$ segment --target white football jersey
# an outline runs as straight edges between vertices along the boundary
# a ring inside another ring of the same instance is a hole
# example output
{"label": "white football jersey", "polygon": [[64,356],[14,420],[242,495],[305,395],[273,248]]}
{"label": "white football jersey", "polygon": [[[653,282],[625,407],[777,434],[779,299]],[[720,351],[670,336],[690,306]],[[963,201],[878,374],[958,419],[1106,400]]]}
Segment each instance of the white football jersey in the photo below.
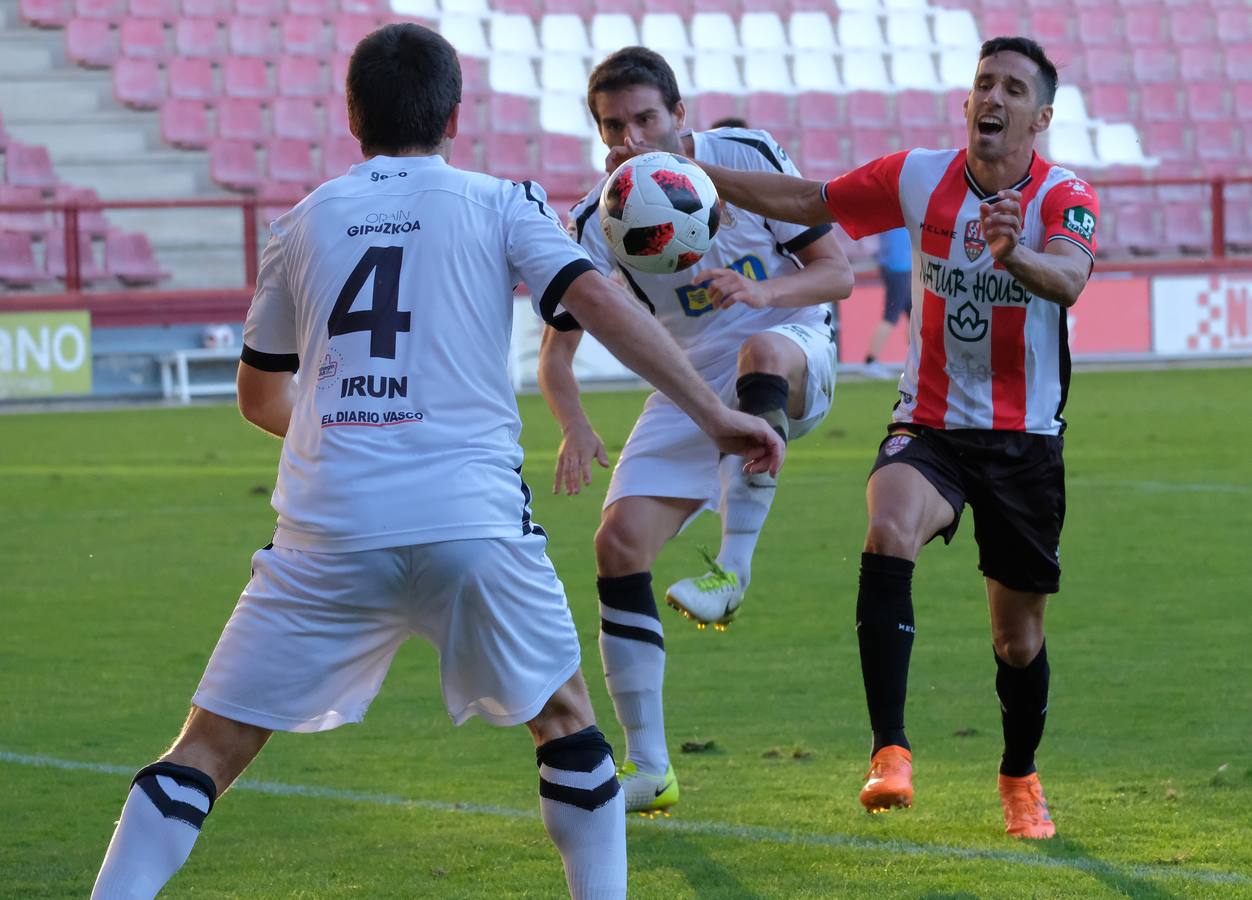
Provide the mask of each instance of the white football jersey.
{"label": "white football jersey", "polygon": [[[696,369],[707,375],[733,362],[743,341],[754,334],[780,324],[797,323],[823,329],[831,325],[831,311],[826,305],[797,308],[754,309],[738,304],[718,311],[699,282],[699,272],[713,268],[729,268],[757,281],[797,271],[802,266],[794,254],[831,230],[828,224],[810,227],[769,219],[724,203],[719,228],[709,251],[694,268],[669,275],[647,274],[620,264],[609,248],[598,219],[601,195],[607,176],[571,210],[575,237],[605,275],[618,268],[634,295],[649,308],[686,352]],[[739,170],[777,172],[798,176],[800,171],[767,131],[726,128],[692,133],[695,160]]]}
{"label": "white football jersey", "polygon": [[520,422],[507,368],[515,285],[526,282],[541,313],[550,317],[571,281],[594,267],[547,206],[542,189],[452,168],[437,156],[402,158],[375,157],[318,188],[272,226],[245,326],[243,361],[265,371],[297,371],[294,409],[283,447],[273,502],[278,518],[275,545],[303,550],[342,552],[469,538],[506,537],[530,533],[529,492],[521,478]]}

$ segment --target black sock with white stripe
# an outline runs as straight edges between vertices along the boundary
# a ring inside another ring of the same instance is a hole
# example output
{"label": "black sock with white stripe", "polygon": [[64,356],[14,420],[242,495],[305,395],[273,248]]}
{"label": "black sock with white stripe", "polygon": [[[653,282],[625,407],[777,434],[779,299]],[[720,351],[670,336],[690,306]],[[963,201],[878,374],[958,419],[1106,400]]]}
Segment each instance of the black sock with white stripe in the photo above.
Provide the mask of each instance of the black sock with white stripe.
{"label": "black sock with white stripe", "polygon": [[619,722],[625,731],[627,746],[626,758],[635,764],[640,771],[656,775],[665,774],[669,764],[665,738],[662,696],[665,662],[663,632],[652,589],[650,572],[641,572],[619,577],[601,577],[597,579],[601,616],[600,644],[607,686]]}
{"label": "black sock with white stripe", "polygon": [[209,776],[197,769],[162,761],[141,769],[136,775],[91,895],[92,900],[130,900],[155,897],[188,858],[206,816],[211,810],[217,795],[216,785]]}
{"label": "black sock with white stripe", "polygon": [[549,741],[535,750],[540,772],[539,788],[541,812],[546,829],[561,855],[571,896],[577,900],[615,900],[626,897],[627,874],[624,799],[616,776],[611,747],[597,727],[591,726],[574,734]]}

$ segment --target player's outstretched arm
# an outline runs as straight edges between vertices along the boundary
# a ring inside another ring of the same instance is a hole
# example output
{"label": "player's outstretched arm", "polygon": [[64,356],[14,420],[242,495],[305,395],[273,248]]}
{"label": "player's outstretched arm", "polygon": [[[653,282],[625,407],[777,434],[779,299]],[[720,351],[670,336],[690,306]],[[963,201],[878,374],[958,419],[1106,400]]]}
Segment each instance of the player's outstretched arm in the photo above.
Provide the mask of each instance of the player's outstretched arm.
{"label": "player's outstretched arm", "polygon": [[279,437],[286,437],[294,403],[294,375],[285,371],[278,372],[264,371],[241,361],[237,374],[237,402],[241,413],[246,420],[267,432]]}
{"label": "player's outstretched arm", "polygon": [[567,495],[579,494],[582,486],[592,484],[592,460],[607,469],[609,462],[605,445],[593,428],[580,402],[579,386],[573,370],[573,361],[583,333],[580,329],[562,332],[548,326],[542,335],[538,367],[538,378],[540,390],[549,408],[561,427],[562,435],[554,476],[553,493],[559,494],[563,487]]}
{"label": "player's outstretched arm", "polygon": [[782,441],[763,419],[731,410],[723,404],[698,374],[668,332],[620,287],[595,270],[585,271],[569,284],[561,300],[565,308],[622,363],[648,381],[688,414],[723,452],[746,457],[745,471],[778,473],[785,452]]}

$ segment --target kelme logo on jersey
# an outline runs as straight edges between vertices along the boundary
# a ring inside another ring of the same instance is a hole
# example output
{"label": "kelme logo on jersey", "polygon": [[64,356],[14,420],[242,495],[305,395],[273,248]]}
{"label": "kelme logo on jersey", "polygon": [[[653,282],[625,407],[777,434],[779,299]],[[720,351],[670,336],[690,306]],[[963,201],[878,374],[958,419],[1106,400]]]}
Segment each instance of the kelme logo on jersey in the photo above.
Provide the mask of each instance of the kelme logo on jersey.
{"label": "kelme logo on jersey", "polygon": [[986,334],[988,327],[988,320],[981,317],[976,306],[970,302],[965,302],[958,308],[956,312],[947,316],[947,327],[952,336],[962,341],[969,342],[975,342],[981,340]]}
{"label": "kelme logo on jersey", "polygon": [[970,262],[974,262],[982,253],[986,247],[986,242],[982,237],[980,220],[972,220],[967,223],[964,234],[964,247],[966,255]]}
{"label": "kelme logo on jersey", "polygon": [[[676,289],[679,302],[687,316],[697,317],[715,309],[707,290],[703,285],[686,285]],[[750,254],[729,264],[728,268],[753,281],[766,280],[767,276],[763,262],[756,256]]]}
{"label": "kelme logo on jersey", "polygon": [[1064,227],[1068,230],[1081,237],[1084,241],[1091,242],[1096,225],[1096,217],[1091,211],[1081,205],[1065,209],[1064,218]]}

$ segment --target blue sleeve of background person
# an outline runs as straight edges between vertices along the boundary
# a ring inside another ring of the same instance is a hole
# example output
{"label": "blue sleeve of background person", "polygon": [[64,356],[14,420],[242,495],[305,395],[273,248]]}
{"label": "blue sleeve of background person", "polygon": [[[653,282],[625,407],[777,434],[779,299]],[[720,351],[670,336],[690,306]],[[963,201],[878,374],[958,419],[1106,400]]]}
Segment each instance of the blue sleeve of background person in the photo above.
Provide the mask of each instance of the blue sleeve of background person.
{"label": "blue sleeve of background person", "polygon": [[907,228],[895,228],[882,233],[879,238],[878,263],[881,268],[893,272],[906,272],[911,270],[912,260],[912,248],[909,234]]}

